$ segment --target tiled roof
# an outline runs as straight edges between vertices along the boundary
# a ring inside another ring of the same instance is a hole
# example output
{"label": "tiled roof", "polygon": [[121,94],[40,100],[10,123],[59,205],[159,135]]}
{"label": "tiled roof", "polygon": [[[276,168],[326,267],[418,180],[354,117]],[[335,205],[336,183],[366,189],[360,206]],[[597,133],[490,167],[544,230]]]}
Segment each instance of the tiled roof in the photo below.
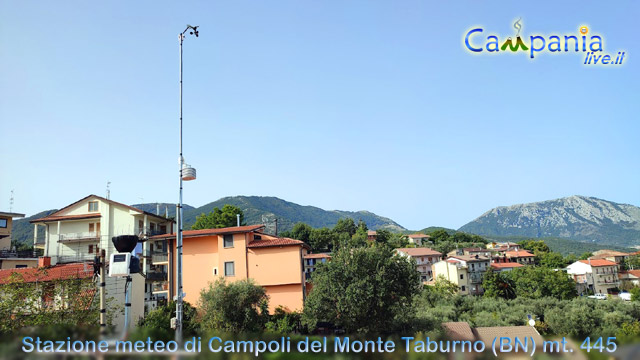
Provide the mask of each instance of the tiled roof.
{"label": "tiled roof", "polygon": [[[183,238],[204,236],[219,235],[240,233],[253,232],[261,229],[265,227],[265,225],[249,225],[245,226],[233,227],[210,229],[192,230],[186,230],[182,232]],[[174,233],[170,234],[164,234],[151,236],[150,239],[154,240],[157,239],[175,238],[177,234]]]}
{"label": "tiled roof", "polygon": [[331,258],[331,255],[327,253],[317,253],[315,254],[310,254],[304,255],[304,258],[307,259],[326,258]]}
{"label": "tiled roof", "polygon": [[593,267],[610,266],[614,266],[618,265],[614,262],[606,260],[600,259],[593,259],[589,260],[578,260],[581,262],[585,264],[589,264]]}
{"label": "tiled roof", "polygon": [[[161,216],[148,212],[142,210],[137,208],[102,197],[97,195],[91,194],[55,212],[43,218],[32,220],[29,222],[31,223],[47,221],[68,220],[67,218],[63,219],[60,217],[67,217],[61,214],[65,210],[83,201],[93,197],[108,203],[117,205],[151,216],[162,219],[169,220]],[[47,219],[54,216],[58,218],[52,220]],[[95,215],[94,213],[90,215]]]}
{"label": "tiled roof", "polygon": [[475,341],[475,337],[472,330],[467,322],[445,322],[441,324],[441,325],[447,336],[450,340],[459,341]]}
{"label": "tiled roof", "polygon": [[520,250],[518,251],[507,251],[505,254],[509,257],[534,257],[535,255],[525,250]]}
{"label": "tiled roof", "polygon": [[600,258],[618,256],[628,256],[631,254],[627,253],[613,250],[612,250],[605,249],[594,252],[594,256],[591,257],[594,258]]}
{"label": "tiled roof", "polygon": [[95,218],[100,218],[102,214],[98,213],[94,213],[90,214],[68,215],[58,216],[50,215],[45,217],[29,221],[31,222],[29,223],[44,222],[58,221],[69,220],[77,220]]}
{"label": "tiled roof", "polygon": [[406,236],[409,236],[407,237],[414,238],[430,238],[430,236],[425,234],[410,234]]}
{"label": "tiled roof", "polygon": [[476,259],[476,255],[453,255],[448,258],[450,259],[456,259],[468,262],[488,261],[489,260],[487,257],[481,256],[477,256],[477,258]]}
{"label": "tiled roof", "polygon": [[400,248],[396,249],[397,251],[402,252],[410,256],[439,256],[443,255],[440,252],[433,250],[429,248],[423,248],[417,247],[419,248]]}
{"label": "tiled roof", "polygon": [[631,275],[637,278],[640,278],[640,270],[630,270],[626,271],[620,272],[621,275],[627,274],[625,275]]}
{"label": "tiled roof", "polygon": [[477,338],[485,343],[487,347],[491,347],[493,340],[497,338],[503,337],[523,339],[532,337],[537,347],[543,345],[543,339],[533,326],[499,326],[497,327],[478,327],[473,330]]}
{"label": "tiled roof", "polygon": [[275,247],[296,245],[297,246],[301,246],[308,247],[308,245],[302,241],[288,238],[278,237],[262,234],[262,239],[258,240],[254,240],[250,242],[247,246],[249,248]]}
{"label": "tiled roof", "polygon": [[367,233],[368,236],[373,236],[377,235],[377,232],[372,230],[368,230]]}
{"label": "tiled roof", "polygon": [[523,267],[524,265],[514,262],[511,262],[507,263],[491,263],[490,266],[497,269],[510,268]]}
{"label": "tiled roof", "polygon": [[46,268],[32,268],[10,269],[0,270],[0,284],[5,284],[10,282],[10,278],[13,273],[17,273],[21,275],[24,282],[42,282],[58,280],[72,279],[93,277],[94,272],[92,264],[86,263],[73,263],[71,264],[57,265]]}

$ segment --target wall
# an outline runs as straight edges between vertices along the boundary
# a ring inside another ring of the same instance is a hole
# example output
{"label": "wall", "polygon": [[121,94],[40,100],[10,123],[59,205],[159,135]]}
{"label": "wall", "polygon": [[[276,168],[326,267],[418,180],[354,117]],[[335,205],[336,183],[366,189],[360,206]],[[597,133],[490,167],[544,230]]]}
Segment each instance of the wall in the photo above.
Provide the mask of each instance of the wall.
{"label": "wall", "polygon": [[199,299],[201,290],[208,287],[209,283],[214,281],[218,277],[213,275],[214,268],[218,268],[218,276],[220,276],[222,270],[219,266],[218,251],[218,236],[206,236],[208,237],[187,238],[183,239],[183,290],[186,294],[184,300],[190,303],[191,305],[196,306]]}
{"label": "wall", "polygon": [[[0,216],[0,219],[6,219],[7,221],[7,227],[5,228],[1,228],[0,226],[0,236],[7,235],[9,236],[0,240],[0,250],[7,248],[8,250],[10,247],[10,242],[12,227],[12,217]],[[8,247],[6,244],[4,243],[8,243]]]}
{"label": "wall", "polygon": [[276,285],[264,286],[266,292],[269,297],[269,310],[271,314],[279,305],[290,311],[297,311],[302,310],[304,301],[302,284],[291,284],[289,285]]}
{"label": "wall", "polygon": [[38,263],[37,259],[27,259],[7,258],[3,258],[5,259],[0,259],[0,269],[12,269],[16,268],[17,265],[25,265],[30,268],[34,268],[37,267],[37,263]]}
{"label": "wall", "polygon": [[303,274],[302,262],[299,246],[286,246],[280,247],[248,248],[249,273],[249,277],[255,279],[257,283],[264,286],[269,285],[298,284],[302,284]]}

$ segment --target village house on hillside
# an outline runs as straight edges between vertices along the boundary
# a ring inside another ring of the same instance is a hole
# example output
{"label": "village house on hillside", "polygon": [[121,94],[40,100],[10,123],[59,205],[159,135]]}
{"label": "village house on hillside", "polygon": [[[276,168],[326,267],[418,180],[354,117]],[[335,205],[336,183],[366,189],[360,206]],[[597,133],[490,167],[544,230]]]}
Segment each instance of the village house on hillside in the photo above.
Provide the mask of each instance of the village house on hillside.
{"label": "village house on hillside", "polygon": [[397,253],[403,256],[411,258],[416,261],[416,270],[420,273],[421,281],[425,282],[433,280],[433,272],[432,265],[442,259],[442,255],[440,252],[427,248],[416,247],[418,248],[400,248],[396,249]]}
{"label": "village house on hillside", "polygon": [[573,278],[576,283],[577,289],[579,294],[585,294],[589,293],[600,294],[610,294],[620,286],[619,271],[619,265],[609,260],[597,259],[578,260],[567,267],[567,273]]}
{"label": "village house on hillside", "polygon": [[34,251],[18,251],[12,247],[12,241],[13,219],[18,218],[24,218],[24,214],[9,212],[0,212],[0,269],[28,268],[37,267],[37,258]]}

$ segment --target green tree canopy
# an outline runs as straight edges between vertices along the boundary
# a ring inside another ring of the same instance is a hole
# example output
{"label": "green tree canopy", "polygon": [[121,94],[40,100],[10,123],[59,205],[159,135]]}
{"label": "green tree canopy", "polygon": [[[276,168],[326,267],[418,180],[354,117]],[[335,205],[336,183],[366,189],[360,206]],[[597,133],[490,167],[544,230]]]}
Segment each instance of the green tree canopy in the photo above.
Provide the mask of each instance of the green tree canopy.
{"label": "green tree canopy", "polygon": [[395,254],[390,247],[379,245],[378,246],[355,248],[344,247],[335,252],[332,260],[315,271],[312,281],[313,287],[305,303],[303,319],[308,328],[315,328],[317,322],[325,321],[344,328],[347,332],[382,333],[390,331],[395,317],[411,305],[413,297],[419,292],[420,286],[419,274],[416,270],[415,263]]}
{"label": "green tree canopy", "polygon": [[576,297],[577,293],[574,281],[563,271],[555,271],[554,269],[543,267],[527,266],[515,269],[507,273],[508,277],[513,280],[516,290],[516,296],[521,297],[530,298],[553,297],[557,299],[570,299]]}
{"label": "green tree canopy", "polygon": [[199,306],[201,318],[201,325],[204,330],[221,330],[235,333],[259,331],[263,329],[268,317],[268,298],[264,288],[258,285],[251,279],[237,281],[230,283],[226,283],[223,277],[214,282],[207,288],[202,290],[200,295]]}
{"label": "green tree canopy", "polygon": [[495,298],[512,299],[516,298],[516,291],[514,281],[507,275],[503,272],[490,270],[485,273],[482,286],[484,289],[484,296]]}
{"label": "green tree canopy", "polygon": [[196,221],[192,226],[192,230],[220,228],[237,226],[237,214],[240,214],[240,224],[244,226],[244,215],[241,209],[232,205],[227,204],[222,207],[222,209],[216,208],[208,214],[202,214],[196,217]]}
{"label": "green tree canopy", "polygon": [[[173,339],[174,335],[174,331],[171,327],[171,318],[175,317],[176,305],[176,301],[172,301],[149,312],[137,323],[143,335],[153,335],[153,338],[159,339],[167,341]],[[192,336],[196,334],[198,330],[197,313],[196,309],[187,302],[183,302],[183,333],[185,337]],[[147,336],[140,336],[144,338]]]}

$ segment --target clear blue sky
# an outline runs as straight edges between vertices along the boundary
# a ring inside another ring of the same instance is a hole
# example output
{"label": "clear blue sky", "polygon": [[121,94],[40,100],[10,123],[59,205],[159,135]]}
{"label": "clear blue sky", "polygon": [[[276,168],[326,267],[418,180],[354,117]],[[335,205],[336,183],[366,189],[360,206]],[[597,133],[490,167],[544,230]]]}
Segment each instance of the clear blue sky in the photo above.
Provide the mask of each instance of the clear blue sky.
{"label": "clear blue sky", "polygon": [[[185,39],[184,141],[186,161],[198,169],[199,180],[186,184],[184,201],[196,207],[228,195],[267,195],[326,209],[367,210],[392,218],[411,230],[433,225],[457,228],[493,207],[582,194],[640,206],[640,75],[635,57],[640,51],[636,25],[640,9],[638,1],[603,2],[575,1],[524,2],[370,1],[294,1],[190,1],[182,2],[136,1],[4,1],[0,3],[0,115],[0,209],[7,210],[11,189],[15,189],[15,211],[29,214],[65,205],[91,193],[105,195],[106,181],[111,181],[112,199],[126,203],[178,201],[178,34],[188,23],[201,26],[200,38]],[[605,37],[605,52],[627,51],[625,66],[591,67],[582,65],[585,54],[542,55],[532,61],[525,55],[472,56],[462,47],[463,34],[475,24],[504,37],[513,35],[512,23],[521,16],[524,36],[531,32],[573,34],[583,23]]]}

